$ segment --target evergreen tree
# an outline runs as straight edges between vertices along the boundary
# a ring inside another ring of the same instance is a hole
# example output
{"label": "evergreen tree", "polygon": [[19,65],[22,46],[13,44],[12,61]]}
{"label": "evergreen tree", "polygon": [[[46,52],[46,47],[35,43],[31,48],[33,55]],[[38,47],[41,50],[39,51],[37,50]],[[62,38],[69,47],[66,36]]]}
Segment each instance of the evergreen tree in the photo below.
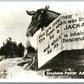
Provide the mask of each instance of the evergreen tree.
{"label": "evergreen tree", "polygon": [[36,53],[37,52],[34,47],[30,46],[28,46],[27,49],[27,53]]}
{"label": "evergreen tree", "polygon": [[24,49],[25,49],[22,43],[19,43],[18,46],[18,55],[19,57],[23,57],[24,55]]}
{"label": "evergreen tree", "polygon": [[[5,55],[5,58],[13,58],[16,53],[15,50],[17,50],[17,44],[15,42],[12,42],[12,38],[9,37],[8,39],[6,40],[6,43],[3,43],[3,46],[1,47],[1,49],[0,49],[0,55]],[[15,49],[16,48],[16,49]]]}
{"label": "evergreen tree", "polygon": [[9,37],[6,41],[7,42],[3,43],[3,45],[0,49],[0,55],[5,55],[5,58],[10,58],[19,57],[23,57],[24,55],[24,50],[25,48],[22,43],[19,43],[17,46],[17,43],[12,41],[12,38]]}

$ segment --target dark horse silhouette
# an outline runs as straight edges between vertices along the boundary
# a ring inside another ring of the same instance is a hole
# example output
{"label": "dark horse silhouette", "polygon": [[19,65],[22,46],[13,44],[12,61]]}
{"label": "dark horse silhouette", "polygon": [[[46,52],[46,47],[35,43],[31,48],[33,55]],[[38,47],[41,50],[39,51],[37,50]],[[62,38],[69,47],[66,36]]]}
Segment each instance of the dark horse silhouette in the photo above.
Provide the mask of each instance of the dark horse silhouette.
{"label": "dark horse silhouette", "polygon": [[39,9],[35,12],[36,11],[27,11],[25,12],[29,15],[33,15],[32,20],[26,32],[26,35],[27,37],[32,36],[41,28],[46,27],[56,18],[61,14],[59,13],[57,13],[53,11],[47,9],[49,9],[49,6],[47,6],[43,9]]}

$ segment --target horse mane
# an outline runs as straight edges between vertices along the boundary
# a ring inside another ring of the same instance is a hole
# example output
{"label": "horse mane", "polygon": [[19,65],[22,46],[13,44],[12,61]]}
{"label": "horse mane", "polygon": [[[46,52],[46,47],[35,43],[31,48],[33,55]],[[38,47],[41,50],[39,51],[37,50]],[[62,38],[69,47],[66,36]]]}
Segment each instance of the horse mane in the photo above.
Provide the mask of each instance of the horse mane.
{"label": "horse mane", "polygon": [[[61,14],[47,9],[39,9],[35,12],[34,11],[30,12],[27,12],[28,15],[33,15],[32,18],[32,20],[27,30],[26,36],[27,35],[28,36],[29,35],[33,36],[41,27],[42,30],[45,26],[46,27],[55,19]],[[39,15],[39,19],[38,17]]]}
{"label": "horse mane", "polygon": [[58,13],[51,10],[48,10],[48,11],[58,15],[62,14],[60,13]]}
{"label": "horse mane", "polygon": [[[55,19],[61,14],[50,10],[46,10],[44,16],[41,18],[44,18],[42,22],[45,24],[42,24],[46,27]],[[46,19],[45,20],[45,18],[46,18]]]}

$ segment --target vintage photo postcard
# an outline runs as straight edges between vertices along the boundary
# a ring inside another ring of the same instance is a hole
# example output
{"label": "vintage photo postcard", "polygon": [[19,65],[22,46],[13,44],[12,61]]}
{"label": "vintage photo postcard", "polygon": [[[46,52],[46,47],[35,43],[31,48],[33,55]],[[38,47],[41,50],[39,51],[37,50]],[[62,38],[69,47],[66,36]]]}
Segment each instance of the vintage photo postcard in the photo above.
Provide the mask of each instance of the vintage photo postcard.
{"label": "vintage photo postcard", "polygon": [[84,2],[54,2],[56,1],[48,2],[49,1],[43,2],[37,2],[32,1],[28,2],[0,2],[0,80],[8,81],[10,82],[11,80],[15,81],[19,80],[21,83],[21,81],[38,82],[55,82],[68,81],[73,82],[72,78],[73,80],[77,79],[76,82],[84,79]]}

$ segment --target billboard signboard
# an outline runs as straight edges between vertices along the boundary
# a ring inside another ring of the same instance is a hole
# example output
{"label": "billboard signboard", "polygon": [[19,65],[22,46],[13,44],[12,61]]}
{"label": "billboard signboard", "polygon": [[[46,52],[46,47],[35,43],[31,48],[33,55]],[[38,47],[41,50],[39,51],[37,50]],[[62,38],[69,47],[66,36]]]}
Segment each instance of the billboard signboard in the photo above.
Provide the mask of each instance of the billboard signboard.
{"label": "billboard signboard", "polygon": [[43,32],[42,30],[38,37],[38,67],[41,67],[43,65],[55,56],[61,51],[61,26],[59,26],[60,21],[61,17],[61,15],[56,19],[46,28],[44,28]]}
{"label": "billboard signboard", "polygon": [[66,13],[62,14],[57,18],[47,27],[42,30],[38,37],[38,68],[42,66],[54,57],[59,53],[62,51],[67,50],[80,49],[84,49],[84,15],[83,17],[84,13],[84,12],[78,12],[76,13]]}

